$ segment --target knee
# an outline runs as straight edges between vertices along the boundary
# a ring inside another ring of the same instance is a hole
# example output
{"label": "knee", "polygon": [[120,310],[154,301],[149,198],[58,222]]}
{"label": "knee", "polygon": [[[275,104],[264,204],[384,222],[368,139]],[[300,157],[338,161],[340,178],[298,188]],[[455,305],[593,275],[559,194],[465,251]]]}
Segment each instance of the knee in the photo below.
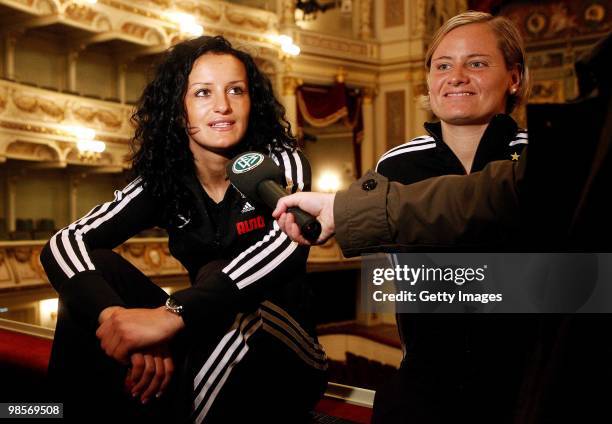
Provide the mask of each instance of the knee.
{"label": "knee", "polygon": [[130,274],[133,266],[125,259],[122,256],[110,249],[95,249],[89,252],[90,258],[96,270],[102,274],[106,281],[114,286],[116,278],[120,275]]}
{"label": "knee", "polygon": [[97,269],[113,269],[116,265],[125,261],[119,254],[110,249],[95,249],[91,251],[90,250],[89,255],[92,262]]}

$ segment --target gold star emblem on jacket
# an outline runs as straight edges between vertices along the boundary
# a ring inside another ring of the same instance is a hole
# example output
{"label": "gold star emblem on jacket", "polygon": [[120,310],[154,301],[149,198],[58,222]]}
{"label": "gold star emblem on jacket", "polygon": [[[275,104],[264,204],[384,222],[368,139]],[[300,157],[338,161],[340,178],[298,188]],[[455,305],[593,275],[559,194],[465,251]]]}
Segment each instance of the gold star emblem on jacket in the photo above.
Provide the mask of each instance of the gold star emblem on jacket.
{"label": "gold star emblem on jacket", "polygon": [[518,153],[515,152],[511,154],[511,160],[514,161],[518,161],[520,156]]}

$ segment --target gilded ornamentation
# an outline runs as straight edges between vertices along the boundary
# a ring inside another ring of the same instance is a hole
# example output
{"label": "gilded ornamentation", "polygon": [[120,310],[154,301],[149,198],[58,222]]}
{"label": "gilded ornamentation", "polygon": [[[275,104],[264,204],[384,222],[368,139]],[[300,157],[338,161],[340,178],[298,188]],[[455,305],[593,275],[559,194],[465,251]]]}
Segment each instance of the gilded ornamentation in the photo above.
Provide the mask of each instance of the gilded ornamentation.
{"label": "gilded ornamentation", "polygon": [[60,121],[64,119],[64,110],[54,103],[48,100],[44,99],[38,99],[38,105],[41,111],[47,115],[52,117]]}
{"label": "gilded ornamentation", "polygon": [[2,111],[5,109],[7,100],[7,90],[4,88],[0,88],[0,111]]}
{"label": "gilded ornamentation", "polygon": [[534,82],[530,98],[530,103],[559,103],[565,101],[562,86],[562,82],[558,80],[546,80],[542,81],[538,81]]}
{"label": "gilded ornamentation", "polygon": [[296,8],[295,5],[295,1],[291,0],[282,0],[282,8],[281,23],[284,25],[295,25],[295,12]]}
{"label": "gilded ornamentation", "polygon": [[29,246],[19,246],[14,249],[13,252],[14,256],[15,254],[15,259],[19,262],[24,263],[29,261],[30,260],[30,256],[32,256],[32,248]]}
{"label": "gilded ornamentation", "polygon": [[113,113],[107,110],[96,110],[90,107],[82,106],[77,109],[73,111],[74,115],[80,120],[88,123],[92,123],[96,119],[105,126],[110,128],[117,129],[121,127],[122,120]]}
{"label": "gilded ornamentation", "polygon": [[121,127],[122,122],[120,118],[116,117],[113,113],[107,110],[99,110],[96,115],[98,120],[108,127],[117,128]]}
{"label": "gilded ornamentation", "polygon": [[286,76],[284,77],[283,78],[283,95],[286,96],[295,96],[296,90],[299,85],[300,85],[300,81],[296,78],[294,77]]}
{"label": "gilded ornamentation", "polygon": [[367,87],[362,89],[363,95],[363,104],[366,105],[371,105],[375,94],[375,90],[373,88]]}
{"label": "gilded ornamentation", "polygon": [[59,160],[59,153],[54,150],[50,146],[43,144],[20,141],[14,141],[6,148],[6,155],[10,157],[15,157],[26,158],[37,161],[55,161]]}
{"label": "gilded ornamentation", "polygon": [[85,107],[81,107],[75,110],[74,111],[74,115],[79,119],[86,122],[92,122],[95,117],[95,111],[91,108]]}
{"label": "gilded ornamentation", "polygon": [[360,6],[360,11],[359,34],[362,39],[367,39],[372,37],[372,0],[362,0]]}
{"label": "gilded ornamentation", "polygon": [[339,83],[344,83],[348,74],[343,66],[340,66],[337,71],[336,77],[336,81]]}
{"label": "gilded ornamentation", "polygon": [[84,24],[92,25],[94,21],[99,14],[91,8],[83,5],[75,4],[70,4],[65,10],[65,15],[71,19],[76,21],[80,23],[86,23]]}
{"label": "gilded ornamentation", "polygon": [[[413,27],[412,25],[413,34],[423,36],[427,34],[425,34],[426,28],[426,0],[417,0],[416,5],[416,11],[411,11],[411,15],[413,16]],[[412,1],[410,4],[412,5]]]}
{"label": "gilded ornamentation", "polygon": [[386,147],[388,149],[401,144],[404,143],[406,135],[405,132],[405,90],[389,91],[385,93],[386,119],[386,124],[385,126],[387,130],[386,139],[388,143]]}
{"label": "gilded ornamentation", "polygon": [[128,252],[133,256],[137,258],[142,257],[145,252],[145,244],[141,243],[131,243],[125,246]]}
{"label": "gilded ornamentation", "polygon": [[121,32],[128,35],[150,42],[153,44],[162,44],[163,40],[162,36],[153,28],[136,23],[132,22],[125,22],[121,27]]}
{"label": "gilded ornamentation", "polygon": [[50,100],[29,95],[20,94],[16,92],[13,96],[13,102],[18,109],[24,112],[33,113],[41,112],[59,122],[64,119],[64,110],[59,106]]}
{"label": "gilded ornamentation", "polygon": [[37,98],[30,96],[22,96],[16,97],[16,95],[13,99],[14,104],[22,111],[30,113],[34,113],[37,108]]}
{"label": "gilded ornamentation", "polygon": [[175,6],[179,9],[185,12],[204,17],[211,21],[216,22],[220,20],[222,16],[222,12],[211,6],[206,4],[202,4],[202,2],[196,2],[189,0],[180,0],[175,2]]}
{"label": "gilded ornamentation", "polygon": [[161,8],[166,9],[171,7],[171,1],[169,0],[140,0],[137,2],[142,3],[149,3]]}
{"label": "gilded ornamentation", "polygon": [[301,33],[299,41],[300,45],[326,49],[353,55],[368,57],[368,51],[367,44],[363,43],[345,41],[328,38],[316,35],[312,35]]}
{"label": "gilded ornamentation", "polygon": [[36,9],[41,15],[45,15],[53,13],[57,13],[57,8],[53,1],[51,0],[38,0],[36,3]]}
{"label": "gilded ornamentation", "polygon": [[243,26],[244,25],[252,27],[258,30],[263,30],[267,29],[268,25],[267,21],[256,17],[241,13],[234,12],[229,6],[226,10],[226,17],[229,22],[235,25]]}
{"label": "gilded ornamentation", "polygon": [[43,249],[39,246],[38,246],[31,249],[30,260],[30,266],[35,273],[42,278],[46,280],[46,274],[42,265],[40,261],[40,254]]}
{"label": "gilded ornamentation", "polygon": [[145,256],[146,261],[151,267],[156,268],[160,268],[163,262],[163,258],[158,247],[159,246],[150,246],[147,250]]}
{"label": "gilded ornamentation", "polygon": [[574,2],[547,2],[511,3],[501,8],[500,14],[509,18],[518,25],[527,43],[538,40],[548,40],[567,41],[568,46],[572,44],[570,40],[577,36],[596,34],[606,35],[612,27],[612,19],[610,15],[610,1],[579,0]]}
{"label": "gilded ornamentation", "polygon": [[[0,121],[0,127],[3,128],[28,132],[31,132],[39,134],[54,135],[65,136],[69,137],[73,134],[58,129],[28,124],[19,123],[7,121]],[[125,136],[124,138],[101,135],[97,135],[96,138],[101,141],[117,144],[127,144],[131,138]]]}
{"label": "gilded ornamentation", "polygon": [[132,5],[125,4],[114,0],[98,0],[98,4],[103,4],[118,10],[142,16],[148,18],[163,20],[166,18],[158,13],[152,12],[152,11],[136,7]]}
{"label": "gilded ornamentation", "polygon": [[89,165],[95,164],[96,165],[121,165],[114,163],[112,155],[106,152],[104,152],[94,157],[89,157],[83,156],[75,145],[68,153],[66,156],[66,161],[72,163],[84,164]]}
{"label": "gilded ornamentation", "polygon": [[25,5],[29,7],[33,6],[34,2],[34,0],[16,0],[17,3]]}
{"label": "gilded ornamentation", "polygon": [[100,16],[94,20],[94,26],[97,30],[102,32],[109,31],[113,28],[112,27],[110,20],[105,16]]}
{"label": "gilded ornamentation", "polygon": [[404,0],[385,0],[384,5],[384,27],[387,28],[399,26],[403,26],[405,21],[404,17],[405,13],[404,4]]}

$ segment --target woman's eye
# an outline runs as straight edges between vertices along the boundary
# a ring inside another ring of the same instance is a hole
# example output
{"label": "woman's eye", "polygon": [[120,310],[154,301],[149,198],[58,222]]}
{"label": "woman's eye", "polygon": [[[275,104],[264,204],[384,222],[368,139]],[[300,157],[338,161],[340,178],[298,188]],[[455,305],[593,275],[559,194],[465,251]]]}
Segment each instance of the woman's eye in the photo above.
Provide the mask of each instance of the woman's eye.
{"label": "woman's eye", "polygon": [[449,64],[440,64],[438,65],[437,65],[436,69],[441,71],[446,70],[447,70],[451,67],[450,66]]}
{"label": "woman's eye", "polygon": [[470,65],[473,68],[482,68],[487,66],[488,65],[484,62],[480,61],[474,61],[476,62],[471,62]]}
{"label": "woman's eye", "polygon": [[195,94],[198,97],[205,97],[210,95],[210,90],[206,89],[199,89],[201,90],[197,90]]}
{"label": "woman's eye", "polygon": [[239,95],[244,94],[244,90],[242,87],[236,86],[234,87],[232,87],[227,91],[231,94]]}

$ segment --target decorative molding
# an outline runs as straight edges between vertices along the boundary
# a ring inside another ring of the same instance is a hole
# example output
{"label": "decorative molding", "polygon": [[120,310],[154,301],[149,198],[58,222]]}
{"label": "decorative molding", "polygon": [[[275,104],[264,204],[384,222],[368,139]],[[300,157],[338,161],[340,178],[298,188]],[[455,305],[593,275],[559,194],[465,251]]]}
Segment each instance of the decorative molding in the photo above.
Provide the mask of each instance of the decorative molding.
{"label": "decorative molding", "polygon": [[409,2],[409,8],[410,6],[409,14],[412,18],[411,27],[411,32],[412,36],[426,36],[426,30],[427,26],[426,21],[426,16],[427,0],[417,0]]}
{"label": "decorative molding", "polygon": [[295,96],[297,88],[300,84],[300,80],[294,77],[288,76],[284,76],[282,80],[283,82],[283,95],[286,96]]}
{"label": "decorative molding", "polygon": [[40,116],[42,119],[49,118],[56,122],[60,122],[65,119],[64,109],[53,101],[39,96],[25,94],[16,90],[12,95],[13,104],[22,112],[33,114]]}
{"label": "decorative molding", "polygon": [[359,35],[361,39],[367,39],[372,38],[373,34],[372,21],[372,16],[373,0],[361,0],[359,14]]}
{"label": "decorative molding", "polygon": [[146,41],[148,43],[155,45],[164,43],[164,37],[157,29],[137,23],[128,21],[122,24],[120,31],[124,34]]}
{"label": "decorative molding", "polygon": [[64,12],[65,16],[77,22],[91,26],[92,26],[95,19],[99,17],[99,13],[97,11],[90,7],[80,4],[71,3],[65,8]]}
{"label": "decorative molding", "polygon": [[42,15],[54,14],[58,12],[58,8],[56,3],[55,3],[51,0],[38,0],[36,3],[35,7],[36,11]]}
{"label": "decorative molding", "polygon": [[143,3],[149,5],[151,5],[155,7],[167,9],[171,7],[172,5],[172,1],[170,0],[135,0],[135,2],[139,3]]}
{"label": "decorative molding", "polygon": [[402,26],[405,24],[405,13],[404,0],[384,0],[384,27],[387,28]]}
{"label": "decorative molding", "polygon": [[176,0],[175,5],[179,10],[199,16],[205,18],[210,21],[214,22],[218,22],[221,20],[222,14],[221,10],[212,6],[201,2],[190,0]]}
{"label": "decorative molding", "polygon": [[7,91],[8,91],[6,87],[0,87],[0,112],[1,112],[6,108],[7,100]]}
{"label": "decorative molding", "polygon": [[112,112],[108,110],[102,109],[97,110],[91,107],[84,106],[80,106],[73,110],[74,115],[79,121],[90,124],[95,123],[99,123],[106,128],[115,129],[119,129],[123,123],[122,119],[118,117]]}
{"label": "decorative molding", "polygon": [[295,26],[295,14],[296,6],[294,0],[282,0],[281,8],[281,12],[280,23],[285,26]]}
{"label": "decorative molding", "polygon": [[[1,128],[26,132],[30,132],[34,134],[54,136],[73,137],[71,133],[66,132],[56,128],[46,127],[16,122],[4,121],[0,121],[0,128]],[[128,144],[131,139],[131,137],[121,138],[103,135],[98,135],[95,139],[102,141],[115,144],[123,145]]]}
{"label": "decorative molding", "polygon": [[45,144],[27,142],[23,141],[13,141],[15,142],[9,143],[4,154],[8,157],[33,160],[43,162],[55,162],[59,161],[59,153],[51,147]]}
{"label": "decorative molding", "polygon": [[319,35],[309,34],[302,32],[299,37],[299,44],[304,49],[308,47],[323,49],[332,51],[336,54],[339,52],[353,56],[361,56],[368,57],[369,53],[368,44],[363,42],[338,39]]}
{"label": "decorative molding", "polygon": [[72,139],[73,135],[67,132],[62,128],[54,125],[85,125],[98,131],[97,138],[102,141],[124,144],[133,137],[133,129],[130,123],[130,118],[133,112],[133,106],[125,105],[107,101],[86,99],[81,97],[38,88],[29,87],[18,83],[7,81],[0,81],[0,128],[22,131],[51,136],[60,136]]}
{"label": "decorative molding", "polygon": [[565,101],[565,98],[563,90],[563,80],[543,80],[541,81],[534,81],[529,100],[529,103],[561,103]]}
{"label": "decorative molding", "polygon": [[226,19],[231,23],[235,25],[240,26],[246,25],[261,31],[268,29],[268,23],[266,20],[249,15],[245,13],[241,13],[233,11],[231,7],[226,7],[225,14]]}
{"label": "decorative molding", "polygon": [[34,3],[34,0],[12,0],[15,2],[19,4],[26,5],[24,6],[32,7]]}
{"label": "decorative molding", "polygon": [[374,88],[366,87],[362,89],[363,95],[363,104],[366,105],[371,105],[376,94],[376,90]]}
{"label": "decorative molding", "polygon": [[73,145],[68,151],[65,159],[67,163],[84,165],[107,166],[105,165],[111,166],[116,165],[121,166],[120,164],[116,164],[114,159],[112,155],[108,152],[104,152],[98,155],[92,159],[82,157],[79,152],[77,147]]}
{"label": "decorative molding", "polygon": [[42,243],[31,243],[27,244],[23,243],[16,243],[12,246],[2,243],[6,246],[0,246],[0,276],[0,288],[13,287],[17,287],[43,284],[48,282],[39,259],[42,248]]}
{"label": "decorative molding", "polygon": [[398,90],[396,91],[390,91],[385,93],[385,108],[386,124],[385,126],[386,130],[387,150],[393,147],[405,143],[405,91],[403,90]]}
{"label": "decorative molding", "polygon": [[506,16],[517,24],[527,44],[534,41],[553,40],[563,41],[576,37],[594,34],[606,35],[612,28],[612,2],[608,1],[577,0],[573,2],[545,2],[508,4],[502,7],[500,14]]}

